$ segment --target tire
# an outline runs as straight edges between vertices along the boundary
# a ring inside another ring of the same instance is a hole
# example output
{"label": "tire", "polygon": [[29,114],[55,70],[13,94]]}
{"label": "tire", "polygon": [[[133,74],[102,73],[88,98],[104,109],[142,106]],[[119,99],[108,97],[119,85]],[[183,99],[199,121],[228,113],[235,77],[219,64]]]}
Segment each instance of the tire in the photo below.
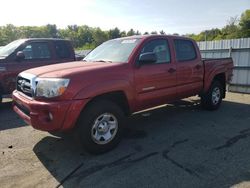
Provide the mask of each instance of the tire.
{"label": "tire", "polygon": [[53,136],[57,137],[61,137],[65,136],[65,133],[61,132],[59,132],[49,131],[47,132]]}
{"label": "tire", "polygon": [[79,131],[79,135],[83,145],[85,149],[90,153],[95,154],[99,154],[104,153],[112,149],[118,145],[121,140],[122,136],[124,119],[124,114],[120,107],[114,103],[110,101],[102,100],[95,101],[83,111],[77,124],[77,127]]}
{"label": "tire", "polygon": [[223,90],[222,84],[218,81],[213,81],[209,89],[206,93],[201,96],[201,104],[204,109],[211,110],[217,110],[219,108],[222,101],[222,96],[224,91]]}

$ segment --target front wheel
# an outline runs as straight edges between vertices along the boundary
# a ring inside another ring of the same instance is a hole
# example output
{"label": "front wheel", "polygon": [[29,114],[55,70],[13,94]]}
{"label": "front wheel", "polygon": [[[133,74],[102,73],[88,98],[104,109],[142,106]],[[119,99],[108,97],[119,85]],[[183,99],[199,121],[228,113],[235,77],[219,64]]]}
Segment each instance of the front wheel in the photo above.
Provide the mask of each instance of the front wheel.
{"label": "front wheel", "polygon": [[214,110],[218,109],[222,101],[222,97],[224,90],[223,92],[223,88],[220,82],[218,81],[213,81],[209,89],[206,93],[201,96],[201,103],[202,107],[208,110]]}
{"label": "front wheel", "polygon": [[82,114],[78,122],[78,126],[81,140],[83,145],[85,149],[91,153],[97,154],[106,152],[114,148],[120,142],[122,135],[124,119],[124,114],[118,105],[109,101],[105,101],[96,101],[91,104],[86,109]]}

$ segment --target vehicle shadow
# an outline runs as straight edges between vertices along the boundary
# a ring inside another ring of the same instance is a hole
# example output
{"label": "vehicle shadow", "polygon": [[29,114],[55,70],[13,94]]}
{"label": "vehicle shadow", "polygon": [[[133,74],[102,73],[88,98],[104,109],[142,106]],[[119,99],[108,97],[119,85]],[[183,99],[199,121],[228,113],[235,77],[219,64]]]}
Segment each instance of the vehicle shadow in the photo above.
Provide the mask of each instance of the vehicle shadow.
{"label": "vehicle shadow", "polygon": [[11,129],[20,127],[20,125],[26,125],[21,118],[19,118],[17,114],[13,111],[12,106],[12,101],[7,101],[9,102],[4,102],[0,104],[0,131],[7,130],[7,129]]}
{"label": "vehicle shadow", "polygon": [[7,108],[11,108],[12,106],[12,101],[8,101],[10,102],[4,102],[0,104],[0,110],[3,110]]}
{"label": "vehicle shadow", "polygon": [[[166,106],[148,111],[143,114],[137,114],[127,120],[128,129],[125,132],[124,138],[122,142],[118,147],[111,151],[102,155],[95,156],[86,153],[73,135],[71,135],[61,138],[49,136],[45,137],[34,146],[33,150],[38,158],[55,179],[60,183],[56,186],[71,187],[117,187],[118,185],[122,187],[133,187],[154,185],[156,180],[159,187],[178,187],[182,185],[189,187],[199,186],[200,187],[222,187],[234,185],[245,180],[250,180],[250,160],[248,156],[250,155],[250,128],[249,124],[250,116],[250,105],[239,103],[224,101],[220,109],[216,111],[206,111],[201,109],[198,100],[182,100]],[[124,178],[126,179],[126,184],[121,183]],[[164,172],[168,175],[164,178],[162,172]],[[240,142],[240,147],[234,147]],[[238,172],[234,172],[237,165]],[[138,172],[136,177],[134,172]],[[102,183],[106,180],[106,184]]]}

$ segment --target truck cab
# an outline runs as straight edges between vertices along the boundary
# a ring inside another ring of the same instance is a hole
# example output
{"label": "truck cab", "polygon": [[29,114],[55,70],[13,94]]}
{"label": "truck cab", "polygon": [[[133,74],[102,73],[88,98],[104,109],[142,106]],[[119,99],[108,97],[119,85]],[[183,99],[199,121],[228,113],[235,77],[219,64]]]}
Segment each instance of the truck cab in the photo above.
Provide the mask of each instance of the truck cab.
{"label": "truck cab", "polygon": [[43,38],[39,39],[32,38],[34,39],[21,39],[14,41],[0,49],[0,100],[2,99],[2,95],[10,94],[15,88],[16,82],[16,78],[19,73],[27,69],[58,63],[73,61],[75,60],[75,56],[73,48],[69,40],[55,39],[47,39]]}

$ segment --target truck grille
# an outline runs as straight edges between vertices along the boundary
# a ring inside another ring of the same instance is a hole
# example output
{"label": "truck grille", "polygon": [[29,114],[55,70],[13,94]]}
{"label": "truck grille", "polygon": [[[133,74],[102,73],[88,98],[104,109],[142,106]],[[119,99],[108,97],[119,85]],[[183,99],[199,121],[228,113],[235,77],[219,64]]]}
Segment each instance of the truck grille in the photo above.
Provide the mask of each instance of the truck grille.
{"label": "truck grille", "polygon": [[30,97],[32,97],[32,93],[31,82],[29,79],[21,77],[22,76],[18,76],[17,79],[17,87],[16,87],[19,92],[21,92]]}

